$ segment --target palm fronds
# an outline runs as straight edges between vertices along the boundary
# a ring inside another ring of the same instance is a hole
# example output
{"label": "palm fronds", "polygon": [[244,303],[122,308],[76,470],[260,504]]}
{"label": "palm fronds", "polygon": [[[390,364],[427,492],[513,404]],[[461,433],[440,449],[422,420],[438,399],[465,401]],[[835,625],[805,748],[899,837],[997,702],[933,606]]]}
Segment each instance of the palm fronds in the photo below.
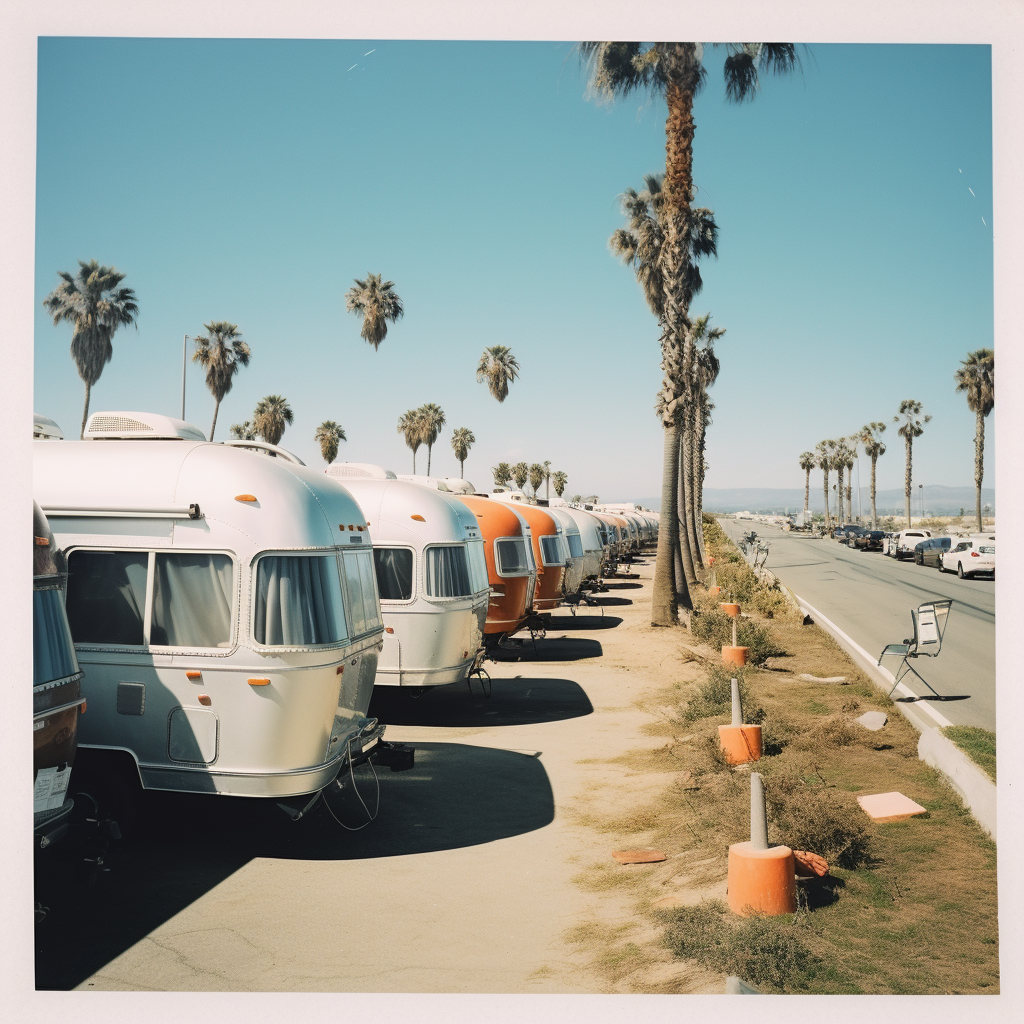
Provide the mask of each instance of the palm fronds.
{"label": "palm fronds", "polygon": [[330,465],[337,457],[339,449],[339,442],[347,440],[345,432],[341,425],[333,421],[326,420],[316,429],[314,438],[320,447],[323,458]]}
{"label": "palm fronds", "polygon": [[501,403],[508,397],[509,384],[516,379],[520,369],[519,365],[510,348],[502,345],[496,345],[485,348],[476,371],[476,378],[478,382],[486,381],[491,394]]}
{"label": "palm fronds", "polygon": [[383,275],[368,273],[365,280],[356,279],[354,285],[345,295],[346,308],[353,313],[362,316],[363,322],[360,336],[377,350],[387,333],[387,322],[394,322],[405,314],[402,301],[394,290],[394,282],[381,280]]}
{"label": "palm fronds", "polygon": [[278,445],[283,435],[286,425],[293,422],[293,413],[286,399],[279,395],[269,395],[259,401],[256,406],[253,419],[253,428],[267,443]]}

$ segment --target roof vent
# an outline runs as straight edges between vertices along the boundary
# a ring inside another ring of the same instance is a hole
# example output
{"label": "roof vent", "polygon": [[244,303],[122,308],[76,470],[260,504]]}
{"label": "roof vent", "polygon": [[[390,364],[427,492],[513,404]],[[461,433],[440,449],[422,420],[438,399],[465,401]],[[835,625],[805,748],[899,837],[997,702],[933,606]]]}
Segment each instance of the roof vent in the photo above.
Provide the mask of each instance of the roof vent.
{"label": "roof vent", "polygon": [[49,418],[38,414],[34,414],[33,421],[33,438],[50,439],[63,439],[64,437],[62,430],[56,422]]}
{"label": "roof vent", "polygon": [[471,482],[462,478],[444,478],[443,482],[445,483],[449,491],[454,493],[469,494],[474,493],[476,489]]}
{"label": "roof vent", "polygon": [[415,475],[398,475],[397,479],[418,484],[433,489],[444,492],[449,492],[450,489],[444,481],[430,476],[417,474]]}
{"label": "roof vent", "polygon": [[338,478],[396,479],[396,475],[391,471],[373,464],[367,464],[347,462],[330,464],[324,471],[327,475]]}
{"label": "roof vent", "polygon": [[282,447],[265,442],[255,440],[234,439],[221,442],[226,446],[236,447],[297,464],[305,466],[304,462],[297,456]]}
{"label": "roof vent", "polygon": [[205,441],[205,436],[199,428],[182,420],[147,412],[115,412],[95,412],[89,420],[84,433],[84,439],[177,439]]}

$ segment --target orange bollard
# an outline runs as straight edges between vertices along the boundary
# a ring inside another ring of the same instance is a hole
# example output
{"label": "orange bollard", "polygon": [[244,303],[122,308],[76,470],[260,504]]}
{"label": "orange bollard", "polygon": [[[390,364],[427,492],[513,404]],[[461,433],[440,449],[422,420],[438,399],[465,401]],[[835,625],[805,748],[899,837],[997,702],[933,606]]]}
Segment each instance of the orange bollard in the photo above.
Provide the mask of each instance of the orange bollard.
{"label": "orange bollard", "polygon": [[722,664],[726,667],[742,667],[747,663],[747,659],[749,652],[749,647],[743,646],[724,646],[722,649]]}
{"label": "orange bollard", "polygon": [[769,847],[767,841],[767,824],[763,785],[760,774],[751,772],[751,841],[730,845],[728,857],[728,902],[731,911],[742,916],[757,913],[775,916],[796,912],[795,860],[792,849],[785,846]]}
{"label": "orange bollard", "polygon": [[717,596],[721,591],[721,587],[716,585],[715,585],[708,588],[708,592],[710,596]]}
{"label": "orange bollard", "polygon": [[719,605],[723,612],[732,617],[738,617],[740,613],[740,606],[738,603],[728,602],[720,602]]}
{"label": "orange bollard", "polygon": [[760,759],[762,755],[762,726],[748,724],[746,725],[722,725],[718,726],[720,747],[728,764],[733,765],[752,762]]}

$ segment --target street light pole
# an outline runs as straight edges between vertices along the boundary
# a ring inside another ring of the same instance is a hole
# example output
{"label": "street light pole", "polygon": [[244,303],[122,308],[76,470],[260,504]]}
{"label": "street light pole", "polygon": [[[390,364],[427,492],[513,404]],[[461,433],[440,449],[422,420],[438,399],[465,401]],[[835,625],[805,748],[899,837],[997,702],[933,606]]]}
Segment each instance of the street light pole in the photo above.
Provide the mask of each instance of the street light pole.
{"label": "street light pole", "polygon": [[181,419],[185,421],[185,398],[186,376],[186,361],[187,335],[183,335],[183,353],[182,376],[182,392]]}

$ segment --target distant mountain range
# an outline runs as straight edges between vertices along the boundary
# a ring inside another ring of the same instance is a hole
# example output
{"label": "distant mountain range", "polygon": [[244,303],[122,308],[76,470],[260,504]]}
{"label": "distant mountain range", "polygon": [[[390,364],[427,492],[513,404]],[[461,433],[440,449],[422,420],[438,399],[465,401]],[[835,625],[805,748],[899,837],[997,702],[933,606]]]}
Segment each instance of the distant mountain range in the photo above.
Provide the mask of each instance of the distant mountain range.
{"label": "distant mountain range", "polygon": [[[803,506],[804,488],[732,488],[726,489],[706,488],[704,494],[704,508],[708,511],[732,512],[745,510],[767,512],[797,512]],[[925,485],[921,490],[915,487],[912,497],[912,513],[920,514],[922,491],[925,513],[958,515],[962,507],[967,515],[974,509],[975,487],[950,487],[939,485]],[[904,510],[904,492],[900,489],[879,490],[876,495],[876,505],[879,514],[902,514]],[[813,485],[810,490],[810,507],[812,511],[823,512],[823,496],[820,484],[816,490]],[[982,502],[995,510],[995,489],[982,487]],[[861,502],[864,513],[870,514],[870,491],[866,487],[861,489]],[[829,499],[831,513],[836,513],[834,490]],[[852,497],[853,511],[857,513],[858,496],[855,490]]]}

